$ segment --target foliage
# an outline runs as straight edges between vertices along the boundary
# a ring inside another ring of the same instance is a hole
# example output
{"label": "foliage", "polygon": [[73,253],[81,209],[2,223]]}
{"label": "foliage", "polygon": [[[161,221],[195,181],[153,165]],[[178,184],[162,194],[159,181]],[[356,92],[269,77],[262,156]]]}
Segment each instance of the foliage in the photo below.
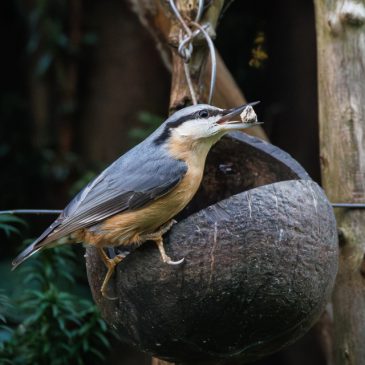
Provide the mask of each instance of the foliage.
{"label": "foliage", "polygon": [[68,293],[59,291],[56,286],[51,284],[46,292],[30,290],[20,303],[19,308],[27,315],[12,333],[11,338],[2,344],[2,354],[0,360],[16,365],[33,364],[65,365],[70,364],[90,364],[95,358],[99,364],[105,360],[104,352],[109,348],[109,342],[106,333],[106,326],[93,305],[87,300],[79,300],[74,296]]}
{"label": "foliage", "polygon": [[24,264],[22,269],[23,287],[30,288],[10,301],[4,294],[0,292],[0,322],[2,322],[0,329],[0,364],[24,365],[33,364],[62,365],[102,363],[105,361],[105,354],[109,348],[109,339],[105,322],[101,319],[96,307],[89,299],[81,299],[75,295],[60,289],[63,286],[75,284],[75,267],[74,263],[75,255],[69,246],[61,246],[42,252],[34,259]]}
{"label": "foliage", "polygon": [[265,36],[264,32],[259,32],[256,36],[255,40],[254,41],[254,47],[251,51],[251,58],[249,62],[250,66],[258,69],[262,67],[263,67],[264,62],[268,59],[268,55],[265,48]]}
{"label": "foliage", "polygon": [[8,311],[11,306],[9,299],[3,292],[4,291],[0,290],[0,322],[5,323],[6,323],[6,316]]}
{"label": "foliage", "polygon": [[[12,333],[12,329],[7,325],[7,321],[6,318],[9,312],[9,311],[12,307],[9,299],[4,293],[1,289],[0,292],[0,353],[3,352],[4,348],[4,342],[9,339]],[[0,354],[0,358],[1,360],[1,356]]]}
{"label": "foliage", "polygon": [[143,111],[141,111],[138,115],[139,122],[140,121],[143,125],[143,127],[139,128],[133,128],[129,131],[128,135],[131,139],[134,144],[136,144],[142,141],[149,135],[164,121],[163,117],[154,114],[149,112]]}
{"label": "foliage", "polygon": [[13,215],[7,214],[2,214],[4,215],[0,215],[0,230],[1,230],[5,233],[8,238],[11,234],[15,234],[20,235],[20,231],[19,230],[14,224],[21,225],[26,225],[25,221]]}

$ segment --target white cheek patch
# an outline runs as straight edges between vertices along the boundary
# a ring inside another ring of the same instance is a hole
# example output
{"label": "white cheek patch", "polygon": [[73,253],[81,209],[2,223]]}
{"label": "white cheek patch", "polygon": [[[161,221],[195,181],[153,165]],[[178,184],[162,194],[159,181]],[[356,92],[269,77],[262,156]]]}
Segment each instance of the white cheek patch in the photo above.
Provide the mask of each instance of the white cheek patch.
{"label": "white cheek patch", "polygon": [[200,119],[196,119],[196,120],[186,122],[178,127],[175,131],[178,135],[182,137],[194,138],[200,138],[205,137],[209,135],[209,124],[204,120]]}
{"label": "white cheek patch", "polygon": [[195,127],[190,123],[192,122],[185,122],[185,123],[177,128],[176,131],[177,134],[183,137],[189,137],[195,134],[196,134],[196,127]]}

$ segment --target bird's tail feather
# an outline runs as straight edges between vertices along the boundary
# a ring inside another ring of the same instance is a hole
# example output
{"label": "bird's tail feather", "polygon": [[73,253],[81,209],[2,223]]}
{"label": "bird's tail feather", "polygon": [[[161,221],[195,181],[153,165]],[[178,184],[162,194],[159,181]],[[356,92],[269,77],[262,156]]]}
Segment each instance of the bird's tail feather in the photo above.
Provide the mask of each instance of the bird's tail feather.
{"label": "bird's tail feather", "polygon": [[35,253],[49,245],[49,243],[53,242],[55,240],[50,235],[54,229],[55,228],[57,227],[57,221],[54,223],[43,232],[43,234],[39,237],[31,244],[25,249],[13,260],[12,265],[12,270],[16,269],[19,265]]}
{"label": "bird's tail feather", "polygon": [[46,246],[36,241],[30,245],[17,256],[12,262],[12,270],[16,269],[18,266],[31,256]]}

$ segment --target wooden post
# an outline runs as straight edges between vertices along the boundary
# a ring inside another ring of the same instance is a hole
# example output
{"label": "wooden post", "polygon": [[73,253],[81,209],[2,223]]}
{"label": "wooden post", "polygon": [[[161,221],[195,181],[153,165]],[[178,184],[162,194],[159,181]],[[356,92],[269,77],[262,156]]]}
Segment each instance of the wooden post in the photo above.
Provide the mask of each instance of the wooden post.
{"label": "wooden post", "polygon": [[[315,0],[318,59],[318,83],[322,181],[327,194],[332,202],[349,202],[356,203],[365,202],[365,0]],[[365,364],[365,264],[364,260],[365,246],[365,211],[357,209],[337,211],[337,220],[341,246],[339,271],[333,297],[333,310],[334,354],[335,364]]]}

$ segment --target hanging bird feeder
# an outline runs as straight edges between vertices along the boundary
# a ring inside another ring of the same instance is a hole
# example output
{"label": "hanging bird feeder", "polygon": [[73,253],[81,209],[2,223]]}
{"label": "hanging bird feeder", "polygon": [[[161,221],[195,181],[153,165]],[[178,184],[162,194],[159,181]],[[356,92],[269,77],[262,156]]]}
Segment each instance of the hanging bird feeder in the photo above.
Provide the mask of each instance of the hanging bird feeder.
{"label": "hanging bird feeder", "polygon": [[261,140],[241,134],[235,134],[222,140],[212,150],[206,165],[205,176],[200,190],[165,239],[167,254],[173,257],[185,257],[184,265],[172,267],[161,262],[158,251],[153,243],[145,244],[127,256],[117,268],[115,277],[110,285],[118,299],[113,302],[100,296],[100,288],[106,269],[93,248],[87,248],[87,269],[93,296],[107,322],[114,328],[125,342],[165,360],[180,362],[188,362],[238,358],[245,362],[256,360],[281,348],[299,338],[311,327],[321,314],[332,290],[337,270],[338,251],[336,226],[332,208],[320,187],[312,181],[300,165],[285,152]]}

